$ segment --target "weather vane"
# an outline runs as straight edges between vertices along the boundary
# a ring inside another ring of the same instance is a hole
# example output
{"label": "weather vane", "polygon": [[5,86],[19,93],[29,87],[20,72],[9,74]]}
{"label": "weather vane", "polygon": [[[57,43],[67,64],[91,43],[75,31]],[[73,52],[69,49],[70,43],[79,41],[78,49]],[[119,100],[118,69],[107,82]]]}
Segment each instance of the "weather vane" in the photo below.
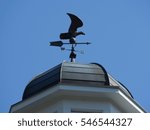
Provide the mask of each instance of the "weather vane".
{"label": "weather vane", "polygon": [[[71,59],[71,62],[74,62],[76,57],[76,53],[74,53],[79,51],[75,50],[75,48],[78,44],[82,45],[80,44],[85,44],[87,45],[91,43],[87,42],[82,42],[80,43],[76,42],[76,37],[80,35],[85,35],[85,33],[81,31],[79,33],[77,30],[78,28],[83,26],[83,22],[76,16],[73,14],[67,13],[71,20],[71,22],[68,32],[64,33],[61,33],[60,35],[60,39],[65,40],[69,40],[69,43],[64,43],[61,41],[56,41],[50,42],[50,46],[56,46],[61,48],[61,50],[67,50],[71,51],[69,58]],[[71,45],[71,49],[66,49],[63,47],[62,46],[67,44],[70,44]],[[80,52],[82,53],[81,50]]]}

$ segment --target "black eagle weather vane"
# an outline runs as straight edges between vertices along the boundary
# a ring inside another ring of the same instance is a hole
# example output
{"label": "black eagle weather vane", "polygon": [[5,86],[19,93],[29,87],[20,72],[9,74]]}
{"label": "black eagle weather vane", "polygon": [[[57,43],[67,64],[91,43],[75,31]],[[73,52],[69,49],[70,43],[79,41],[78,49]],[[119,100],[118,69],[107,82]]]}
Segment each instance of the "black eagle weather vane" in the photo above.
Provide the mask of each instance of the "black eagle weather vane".
{"label": "black eagle weather vane", "polygon": [[[71,51],[69,58],[70,58],[72,63],[73,61],[74,63],[76,56],[75,52],[77,52],[77,50],[75,50],[75,48],[78,44],[82,45],[80,44],[85,44],[87,45],[91,43],[87,42],[82,42],[80,43],[76,42],[76,37],[80,35],[85,35],[85,33],[81,31],[79,33],[77,30],[78,28],[83,26],[83,22],[76,16],[74,14],[68,13],[66,14],[70,17],[71,21],[71,22],[68,32],[65,33],[61,33],[60,35],[60,39],[65,40],[69,40],[69,43],[64,43],[61,41],[56,41],[50,42],[50,46],[56,46],[61,47],[61,50],[67,50]],[[67,44],[70,44],[71,45],[71,49],[66,49],[63,47],[62,46]]]}

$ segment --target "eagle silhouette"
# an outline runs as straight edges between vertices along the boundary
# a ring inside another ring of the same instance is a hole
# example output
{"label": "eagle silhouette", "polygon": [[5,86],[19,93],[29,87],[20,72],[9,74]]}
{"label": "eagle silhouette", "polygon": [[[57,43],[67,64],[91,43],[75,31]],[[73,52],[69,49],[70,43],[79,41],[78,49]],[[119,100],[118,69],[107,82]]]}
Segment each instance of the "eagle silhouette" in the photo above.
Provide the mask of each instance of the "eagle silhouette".
{"label": "eagle silhouette", "polygon": [[77,30],[78,28],[83,26],[83,22],[76,16],[74,14],[68,13],[66,14],[70,17],[71,21],[71,22],[68,32],[64,33],[61,33],[60,35],[60,39],[65,39],[63,40],[67,39],[66,40],[68,39],[70,43],[70,44],[74,44],[77,42],[75,40],[76,36],[81,35],[85,35],[85,33],[81,31],[79,33]]}

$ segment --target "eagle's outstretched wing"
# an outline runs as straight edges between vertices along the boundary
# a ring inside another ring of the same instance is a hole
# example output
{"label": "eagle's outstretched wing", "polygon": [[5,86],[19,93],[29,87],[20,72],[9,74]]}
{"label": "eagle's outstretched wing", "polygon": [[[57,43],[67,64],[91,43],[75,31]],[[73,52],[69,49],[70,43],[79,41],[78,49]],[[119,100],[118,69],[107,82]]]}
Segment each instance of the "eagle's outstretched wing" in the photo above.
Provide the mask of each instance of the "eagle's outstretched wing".
{"label": "eagle's outstretched wing", "polygon": [[68,32],[72,34],[76,33],[77,29],[78,28],[83,26],[83,22],[76,16],[72,14],[68,13],[67,13],[69,16],[71,20],[71,24],[69,28]]}

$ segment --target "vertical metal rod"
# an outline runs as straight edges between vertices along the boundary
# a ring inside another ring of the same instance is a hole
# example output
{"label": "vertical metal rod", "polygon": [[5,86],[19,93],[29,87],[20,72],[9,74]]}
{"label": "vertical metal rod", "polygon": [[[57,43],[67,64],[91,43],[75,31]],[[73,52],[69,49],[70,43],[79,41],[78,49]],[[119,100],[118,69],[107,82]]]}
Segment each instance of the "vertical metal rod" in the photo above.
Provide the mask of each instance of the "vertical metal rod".
{"label": "vertical metal rod", "polygon": [[70,56],[71,62],[75,62],[76,54],[74,52],[75,50],[73,45],[75,44],[72,44],[72,46]]}

